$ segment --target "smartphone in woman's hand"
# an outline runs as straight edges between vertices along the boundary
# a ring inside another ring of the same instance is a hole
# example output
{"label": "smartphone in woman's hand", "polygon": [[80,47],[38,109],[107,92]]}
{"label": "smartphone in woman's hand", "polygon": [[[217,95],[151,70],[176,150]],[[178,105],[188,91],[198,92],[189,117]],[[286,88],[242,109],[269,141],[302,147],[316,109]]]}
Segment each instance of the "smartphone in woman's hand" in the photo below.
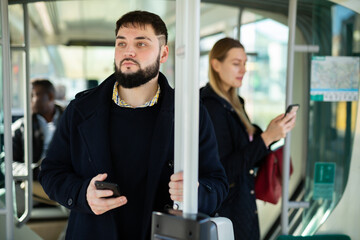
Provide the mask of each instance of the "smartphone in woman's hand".
{"label": "smartphone in woman's hand", "polygon": [[288,106],[285,113],[284,118],[288,113],[292,112],[296,112],[300,107],[300,105],[298,104],[292,104]]}

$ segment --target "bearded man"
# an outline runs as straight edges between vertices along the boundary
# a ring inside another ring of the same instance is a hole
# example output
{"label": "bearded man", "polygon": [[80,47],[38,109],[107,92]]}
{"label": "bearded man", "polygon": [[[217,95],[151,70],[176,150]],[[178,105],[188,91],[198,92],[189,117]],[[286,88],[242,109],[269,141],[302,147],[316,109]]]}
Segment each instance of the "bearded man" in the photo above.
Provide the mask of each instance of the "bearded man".
{"label": "bearded man", "polygon": [[[67,108],[41,167],[40,182],[50,198],[55,200],[71,210],[66,236],[67,239],[150,239],[151,215],[153,211],[164,211],[171,206],[173,200],[182,201],[183,193],[183,172],[174,173],[174,90],[169,86],[166,77],[158,71],[161,64],[167,61],[169,50],[167,43],[167,27],[158,15],[143,11],[132,11],[123,16],[116,22],[115,63],[115,73],[109,77],[96,88],[79,93]],[[218,156],[216,140],[212,124],[205,109],[201,104],[200,111],[199,140],[199,182],[198,186],[199,212],[213,214],[226,196],[228,189],[225,173]],[[120,196],[114,198],[112,190],[98,190],[95,185],[95,181],[104,181],[118,184],[120,191]]]}

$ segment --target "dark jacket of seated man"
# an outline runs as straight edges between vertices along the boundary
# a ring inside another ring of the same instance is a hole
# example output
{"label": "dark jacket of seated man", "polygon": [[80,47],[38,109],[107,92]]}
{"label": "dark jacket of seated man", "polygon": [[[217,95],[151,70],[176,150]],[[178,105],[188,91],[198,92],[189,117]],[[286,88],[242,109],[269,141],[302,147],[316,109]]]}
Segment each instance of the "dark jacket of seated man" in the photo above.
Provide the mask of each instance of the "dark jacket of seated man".
{"label": "dark jacket of seated man", "polygon": [[[32,89],[31,94],[32,126],[33,164],[39,166],[46,153],[48,147],[57,126],[60,118],[64,110],[63,108],[55,103],[55,97],[56,91],[54,85],[47,79],[33,79],[31,82]],[[24,118],[20,118],[12,124],[13,161],[17,163],[24,163],[24,152],[25,120]],[[37,181],[38,175],[38,168],[34,168],[33,178]],[[25,167],[22,167],[23,165],[19,164],[17,173],[21,174],[21,167],[26,173]]]}
{"label": "dark jacket of seated man", "polygon": [[[17,162],[24,162],[24,124],[25,118],[20,118],[12,124],[13,144],[13,160]],[[36,114],[32,114],[33,136],[33,163],[37,163],[41,158],[43,152],[44,144],[44,134],[41,129],[39,121]],[[61,106],[55,104],[55,108],[59,115],[58,117],[59,119],[64,110]],[[55,128],[57,125],[58,121],[55,122]]]}
{"label": "dark jacket of seated man", "polygon": [[[157,116],[153,121],[151,139],[145,159],[141,159],[142,164],[137,168],[128,168],[139,160],[127,155],[128,151],[146,148],[146,146],[135,146],[119,147],[115,152],[112,148],[110,125],[118,128],[122,131],[117,135],[124,144],[134,138],[133,133],[128,126],[115,126],[111,125],[111,118],[114,114],[114,103],[111,98],[115,81],[114,74],[97,87],[77,95],[76,99],[69,104],[57,129],[47,155],[42,164],[39,179],[45,191],[50,197],[71,210],[67,232],[67,239],[129,239],[126,234],[133,234],[133,239],[150,239],[151,215],[153,211],[162,211],[172,205],[169,193],[169,180],[174,171],[174,91],[169,85],[164,75],[159,73],[159,83],[161,91],[159,99]],[[228,187],[225,172],[219,160],[216,139],[212,123],[205,108],[200,103],[199,144],[199,168],[198,211],[207,214],[212,214],[220,206],[228,191]],[[111,210],[99,215],[94,214],[87,201],[87,189],[92,178],[101,173],[108,173],[106,181],[119,183],[121,193],[127,197],[128,201],[126,205]],[[127,181],[117,174],[120,170],[131,179],[140,181],[140,188],[132,189],[133,181]],[[119,153],[128,159],[122,159],[122,166],[114,162],[113,154]],[[126,111],[130,114],[136,114],[135,109],[125,110],[117,111]],[[147,124],[148,118],[134,120]],[[126,224],[127,228],[123,229]]]}

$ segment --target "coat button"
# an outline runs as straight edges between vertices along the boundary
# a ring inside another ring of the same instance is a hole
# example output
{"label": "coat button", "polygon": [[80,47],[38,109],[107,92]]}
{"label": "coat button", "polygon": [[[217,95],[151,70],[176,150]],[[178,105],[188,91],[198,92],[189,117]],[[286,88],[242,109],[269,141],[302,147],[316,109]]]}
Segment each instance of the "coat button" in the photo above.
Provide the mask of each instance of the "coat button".
{"label": "coat button", "polygon": [[252,169],[250,169],[249,172],[249,174],[253,175],[254,174],[254,170]]}
{"label": "coat button", "polygon": [[73,202],[72,198],[69,198],[67,202],[70,207],[73,203]]}
{"label": "coat button", "polygon": [[253,195],[255,192],[256,191],[252,190],[249,192]]}
{"label": "coat button", "polygon": [[169,168],[171,168],[171,170],[174,166],[174,162],[173,161],[169,161],[168,164]]}

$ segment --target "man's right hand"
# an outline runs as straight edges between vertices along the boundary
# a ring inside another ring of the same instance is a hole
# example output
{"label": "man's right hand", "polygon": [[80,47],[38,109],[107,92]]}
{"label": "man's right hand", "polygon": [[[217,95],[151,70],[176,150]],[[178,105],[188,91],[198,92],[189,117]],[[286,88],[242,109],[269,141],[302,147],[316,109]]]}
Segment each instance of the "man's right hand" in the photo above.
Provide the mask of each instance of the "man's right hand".
{"label": "man's right hand", "polygon": [[105,173],[103,174],[99,174],[93,178],[92,179],[87,189],[87,193],[86,195],[87,201],[92,211],[97,215],[103,214],[104,213],[110,210],[124,205],[127,203],[127,199],[125,196],[121,196],[116,198],[105,198],[113,195],[113,192],[110,190],[97,190],[95,186],[95,181],[103,181],[107,178],[107,174]]}

